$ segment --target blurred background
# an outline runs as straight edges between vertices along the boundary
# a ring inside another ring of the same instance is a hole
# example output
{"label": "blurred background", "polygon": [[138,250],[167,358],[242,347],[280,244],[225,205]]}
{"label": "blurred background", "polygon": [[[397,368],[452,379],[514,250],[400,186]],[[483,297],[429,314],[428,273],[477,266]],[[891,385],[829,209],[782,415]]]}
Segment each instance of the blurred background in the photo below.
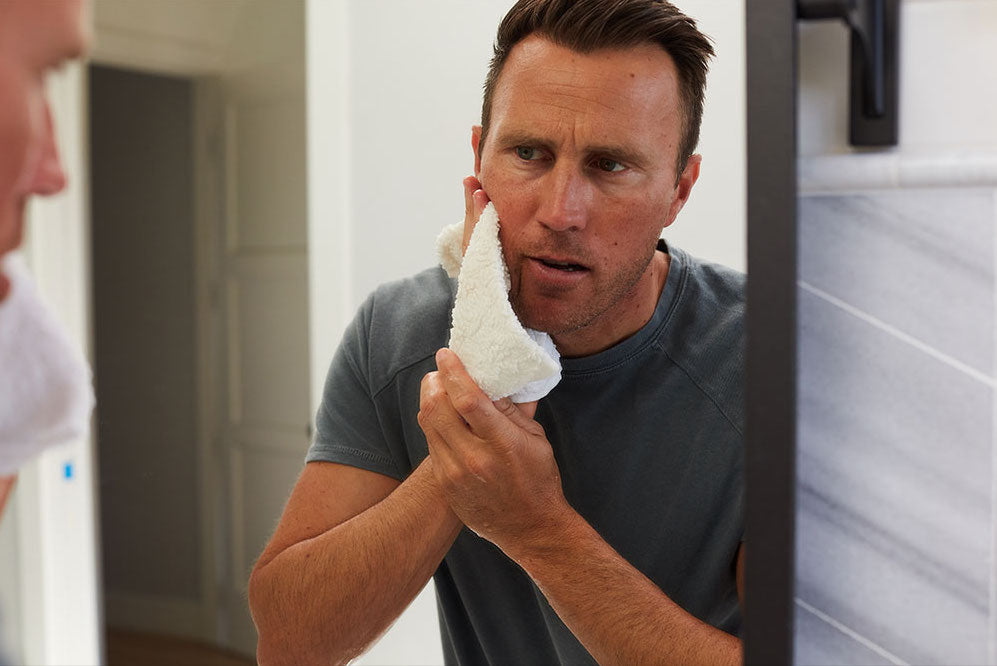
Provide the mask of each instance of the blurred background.
{"label": "blurred background", "polygon": [[[71,186],[60,197],[32,203],[26,255],[42,292],[92,361],[98,398],[92,438],[49,451],[21,473],[12,502],[0,523],[0,640],[12,664],[246,664],[254,662],[255,636],[244,594],[250,568],[269,536],[303,463],[325,374],[342,330],[371,288],[433,264],[435,234],[463,216],[460,180],[473,170],[469,128],[480,119],[480,92],[497,25],[513,0],[95,0],[95,47],[88,62],[68,67],[50,80],[53,110]],[[796,663],[997,664],[997,570],[995,563],[995,340],[997,233],[997,90],[987,73],[997,57],[995,0],[903,0],[901,4],[900,145],[884,151],[854,150],[847,142],[848,33],[840,23],[807,24],[799,30],[799,401],[796,572]],[[694,255],[745,269],[744,0],[676,0],[716,42],[700,146],[705,164],[691,201],[665,236]],[[442,664],[432,584],[359,664]]]}
{"label": "blurred background", "polygon": [[[57,129],[71,183],[63,196],[33,203],[25,254],[45,295],[92,359],[98,400],[92,438],[50,451],[23,472],[0,528],[0,608],[2,643],[14,664],[252,664],[256,639],[246,602],[246,582],[304,462],[324,375],[342,330],[363,298],[378,284],[432,266],[437,231],[463,216],[461,179],[473,171],[469,128],[480,120],[481,89],[497,25],[513,0],[95,0],[95,44],[88,62],[67,67],[50,82]],[[744,270],[744,8],[741,0],[687,0],[680,4],[716,42],[702,133],[703,172],[691,202],[665,236],[689,252]],[[360,664],[442,664],[432,584]]]}

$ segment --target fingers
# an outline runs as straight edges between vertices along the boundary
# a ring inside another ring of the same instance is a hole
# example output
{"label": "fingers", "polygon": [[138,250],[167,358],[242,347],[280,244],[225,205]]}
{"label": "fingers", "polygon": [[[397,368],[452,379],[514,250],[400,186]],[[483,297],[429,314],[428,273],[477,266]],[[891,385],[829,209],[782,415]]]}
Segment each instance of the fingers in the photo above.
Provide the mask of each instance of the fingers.
{"label": "fingers", "polygon": [[471,378],[457,356],[447,348],[438,351],[436,359],[443,385],[453,407],[476,436],[485,440],[500,441],[508,426],[508,420],[502,417],[491,401]]}
{"label": "fingers", "polygon": [[463,181],[465,204],[465,213],[464,230],[462,240],[462,254],[466,251],[471,235],[476,224],[489,199],[482,188],[480,181],[475,176],[468,176]]}
{"label": "fingers", "polygon": [[507,398],[503,398],[493,403],[497,411],[505,416],[514,424],[520,428],[534,435],[545,436],[545,432],[540,424],[533,420],[537,407],[537,401],[522,403],[513,403],[511,399]]}
{"label": "fingers", "polygon": [[417,419],[429,439],[431,435],[441,438],[437,445],[450,449],[450,441],[457,441],[470,435],[470,428],[454,407],[445,389],[443,381],[439,372],[430,372],[423,378],[420,389],[420,409]]}
{"label": "fingers", "polygon": [[480,185],[475,177],[470,176],[463,179],[463,185],[465,205],[465,223],[469,218],[473,217],[473,198],[472,196],[475,190],[480,189]]}
{"label": "fingers", "polygon": [[473,193],[474,215],[476,220],[480,218],[480,216],[490,200],[488,196],[483,189],[478,189]]}
{"label": "fingers", "polygon": [[513,403],[510,398],[503,398],[494,402],[495,407],[502,413],[509,417],[514,422],[520,425],[534,417],[537,409],[537,401],[521,403]]}

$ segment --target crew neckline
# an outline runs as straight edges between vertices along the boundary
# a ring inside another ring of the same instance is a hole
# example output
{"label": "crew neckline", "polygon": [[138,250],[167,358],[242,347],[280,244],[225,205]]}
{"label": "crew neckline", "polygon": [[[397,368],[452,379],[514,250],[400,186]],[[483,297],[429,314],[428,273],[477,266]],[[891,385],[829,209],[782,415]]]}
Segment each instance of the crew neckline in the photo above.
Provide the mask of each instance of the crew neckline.
{"label": "crew neckline", "polygon": [[561,359],[563,377],[581,376],[605,371],[623,364],[642,351],[659,336],[661,330],[667,323],[685,281],[688,264],[685,252],[674,246],[669,246],[664,239],[660,239],[656,249],[666,252],[670,258],[669,268],[665,283],[651,318],[644,326],[632,335],[607,349],[588,356]]}

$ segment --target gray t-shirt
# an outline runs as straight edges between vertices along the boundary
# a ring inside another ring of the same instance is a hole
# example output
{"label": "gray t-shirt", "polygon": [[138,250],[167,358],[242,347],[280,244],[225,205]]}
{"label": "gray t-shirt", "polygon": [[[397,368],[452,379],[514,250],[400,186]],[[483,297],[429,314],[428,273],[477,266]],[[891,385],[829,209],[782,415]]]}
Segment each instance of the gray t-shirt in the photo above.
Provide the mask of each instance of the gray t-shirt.
{"label": "gray t-shirt", "polygon": [[[658,247],[671,253],[670,271],[652,319],[636,334],[605,351],[583,358],[563,359],[563,380],[539,405],[535,419],[544,426],[556,458],[567,500],[625,559],[655,582],[672,600],[697,617],[732,634],[740,634],[741,617],[735,584],[735,557],[743,535],[743,357],[744,275],[721,266],[705,263],[663,243]],[[306,460],[340,462],[403,480],[429,453],[417,420],[421,377],[435,369],[434,353],[447,343],[455,283],[437,268],[378,288],[360,308],[332,362],[318,416],[316,437]],[[568,630],[527,575],[497,547],[464,528],[434,575],[446,664],[592,664],[594,660]]]}

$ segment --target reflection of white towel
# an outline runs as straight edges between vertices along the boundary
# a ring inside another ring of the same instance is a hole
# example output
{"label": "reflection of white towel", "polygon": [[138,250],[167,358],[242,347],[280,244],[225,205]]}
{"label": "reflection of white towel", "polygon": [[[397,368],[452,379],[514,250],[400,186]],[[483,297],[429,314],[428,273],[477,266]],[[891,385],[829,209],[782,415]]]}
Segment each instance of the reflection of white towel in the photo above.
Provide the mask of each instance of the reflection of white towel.
{"label": "reflection of white towel", "polygon": [[11,280],[11,291],[0,304],[0,476],[10,475],[49,445],[66,443],[86,435],[94,402],[90,370],[80,350],[67,337],[58,321],[42,302],[25,268],[15,259],[6,256],[3,261],[3,271]]}
{"label": "reflection of white towel", "polygon": [[461,259],[463,221],[445,228],[436,242],[441,264],[450,276],[458,278],[458,289],[452,314],[452,326],[449,346],[458,356],[473,379],[493,401],[507,396],[517,403],[538,400],[548,394],[560,380],[559,355],[550,337],[545,333],[524,328],[516,317],[508,298],[510,286],[508,270],[504,263],[498,234],[499,220],[493,204],[488,203],[475,227],[466,252]]}

